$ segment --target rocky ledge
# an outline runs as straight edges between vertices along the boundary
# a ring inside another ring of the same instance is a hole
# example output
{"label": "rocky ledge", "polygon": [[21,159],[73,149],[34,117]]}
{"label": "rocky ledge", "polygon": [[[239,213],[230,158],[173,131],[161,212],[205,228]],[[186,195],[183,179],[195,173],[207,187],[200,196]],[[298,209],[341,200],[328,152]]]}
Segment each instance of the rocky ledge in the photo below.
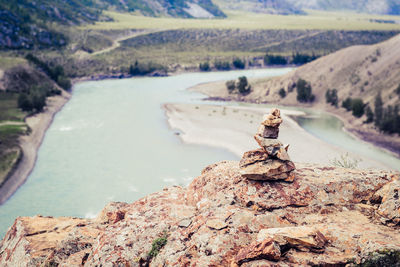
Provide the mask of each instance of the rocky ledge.
{"label": "rocky ledge", "polygon": [[123,203],[110,203],[96,219],[37,217],[18,217],[0,244],[0,266],[205,266],[339,266],[371,262],[385,266],[397,266],[400,256],[400,225],[399,174],[374,170],[356,170],[297,163],[293,182],[277,181],[259,181],[246,179],[240,173],[239,162],[225,161],[207,167],[187,188],[171,187],[150,195],[131,204]]}

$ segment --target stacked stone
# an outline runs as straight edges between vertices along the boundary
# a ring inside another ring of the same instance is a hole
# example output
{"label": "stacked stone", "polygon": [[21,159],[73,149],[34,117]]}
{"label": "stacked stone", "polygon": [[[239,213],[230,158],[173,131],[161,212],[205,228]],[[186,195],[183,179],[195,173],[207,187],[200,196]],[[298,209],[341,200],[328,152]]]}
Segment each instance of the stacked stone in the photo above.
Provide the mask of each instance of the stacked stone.
{"label": "stacked stone", "polygon": [[240,172],[243,177],[254,180],[261,180],[265,181],[272,180],[277,180],[294,181],[294,176],[293,172],[295,169],[295,164],[291,161],[287,151],[289,145],[285,146],[277,139],[279,132],[279,127],[282,122],[279,109],[273,109],[270,114],[266,115],[254,138],[260,146],[260,149],[245,152],[240,162]]}

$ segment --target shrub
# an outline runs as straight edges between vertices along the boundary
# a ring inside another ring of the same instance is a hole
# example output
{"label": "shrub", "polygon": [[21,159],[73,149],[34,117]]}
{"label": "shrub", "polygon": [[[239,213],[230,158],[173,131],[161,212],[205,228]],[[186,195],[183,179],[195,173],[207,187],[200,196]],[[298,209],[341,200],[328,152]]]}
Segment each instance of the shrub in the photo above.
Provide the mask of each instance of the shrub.
{"label": "shrub", "polygon": [[200,63],[199,65],[199,69],[202,71],[210,71],[211,67],[210,69],[210,65],[209,62],[203,62],[205,63]]}
{"label": "shrub", "polygon": [[306,102],[313,102],[315,98],[315,97],[312,93],[312,88],[310,84],[306,81],[302,79],[299,79],[296,84],[297,94],[297,99],[298,101],[303,103]]}
{"label": "shrub", "polygon": [[277,55],[273,55],[267,54],[264,57],[264,63],[267,65],[286,65],[288,63],[286,58],[282,56]]}
{"label": "shrub", "polygon": [[37,112],[41,112],[46,104],[46,97],[43,95],[36,93],[32,96],[32,105],[33,107]]}
{"label": "shrub", "polygon": [[33,110],[33,106],[31,100],[27,94],[23,93],[19,95],[18,100],[18,107],[22,109],[24,111],[31,111]]}
{"label": "shrub", "polygon": [[152,248],[148,255],[147,255],[149,260],[157,256],[160,251],[167,243],[168,233],[165,231],[164,231],[162,236],[161,237],[154,240],[152,244]]}
{"label": "shrub", "polygon": [[278,94],[282,97],[280,98],[285,98],[286,96],[286,92],[284,88],[281,88],[278,93],[280,93]]}
{"label": "shrub", "polygon": [[353,99],[351,104],[352,110],[352,115],[358,118],[360,118],[364,113],[364,108],[365,106],[362,100],[363,99],[357,98],[355,99]]}
{"label": "shrub", "polygon": [[352,108],[352,99],[349,97],[348,97],[343,101],[342,102],[342,107],[344,108],[348,111],[350,111]]}
{"label": "shrub", "polygon": [[379,92],[375,98],[374,105],[375,119],[375,126],[380,127],[380,123],[382,122],[383,116],[383,103],[380,92]]}
{"label": "shrub", "polygon": [[338,107],[338,102],[337,89],[331,89],[333,90],[328,89],[325,95],[326,101],[326,102],[331,104],[332,105],[336,107]]}
{"label": "shrub", "polygon": [[150,62],[146,63],[140,63],[136,60],[134,65],[130,65],[129,70],[129,74],[133,75],[134,76],[141,75],[145,75],[153,72],[157,70],[162,70],[165,68],[161,65]]}
{"label": "shrub", "polygon": [[70,79],[63,75],[57,77],[57,81],[56,81],[59,86],[68,91],[71,89],[72,85]]}
{"label": "shrub", "polygon": [[333,158],[335,159],[331,160],[331,164],[337,167],[349,168],[353,168],[353,169],[358,167],[359,162],[361,162],[361,160],[359,159],[352,159],[349,155],[348,153],[340,155],[340,158]]}
{"label": "shrub", "polygon": [[399,106],[394,106],[393,108],[390,104],[387,108],[383,109],[383,114],[381,122],[379,124],[379,129],[384,132],[392,134],[392,133],[396,133],[400,134],[400,123]]}
{"label": "shrub", "polygon": [[371,108],[368,105],[365,110],[367,119],[365,119],[367,120],[363,122],[365,123],[369,123],[373,122],[374,118],[374,113],[373,113]]}
{"label": "shrub", "polygon": [[27,60],[43,70],[47,75],[61,87],[66,90],[70,90],[71,88],[71,83],[69,79],[65,74],[64,72],[64,68],[60,65],[51,66],[51,65],[43,61],[35,56],[29,53],[26,57]]}
{"label": "shrub", "polygon": [[234,60],[232,62],[233,66],[238,69],[244,69],[245,67],[245,62],[242,60],[238,58],[234,58]]}
{"label": "shrub", "polygon": [[219,70],[230,70],[231,68],[230,63],[225,61],[215,61],[214,64],[215,68]]}
{"label": "shrub", "polygon": [[291,63],[296,65],[300,65],[305,64],[314,60],[318,58],[318,57],[313,54],[314,55],[303,54],[297,53],[292,55],[292,59]]}
{"label": "shrub", "polygon": [[241,94],[246,94],[250,92],[251,91],[251,87],[248,83],[247,78],[246,76],[242,76],[238,78],[238,81],[236,86]]}
{"label": "shrub", "polygon": [[244,76],[240,76],[236,82],[233,80],[227,81],[225,84],[229,93],[232,93],[237,89],[240,94],[246,94],[250,93],[251,89],[251,85],[249,85],[249,84],[246,77]]}
{"label": "shrub", "polygon": [[234,80],[230,80],[226,82],[226,86],[229,93],[231,93],[235,90],[236,86],[235,87],[235,82]]}

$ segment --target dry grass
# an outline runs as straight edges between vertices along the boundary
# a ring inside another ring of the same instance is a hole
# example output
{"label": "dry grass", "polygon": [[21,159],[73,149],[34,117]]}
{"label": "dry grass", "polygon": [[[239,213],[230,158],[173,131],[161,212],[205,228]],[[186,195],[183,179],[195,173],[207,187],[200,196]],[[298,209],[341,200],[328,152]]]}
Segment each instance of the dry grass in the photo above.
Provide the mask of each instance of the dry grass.
{"label": "dry grass", "polygon": [[114,22],[99,22],[93,25],[84,26],[85,29],[111,30],[122,29],[220,29],[294,29],[292,30],[305,29],[338,30],[400,30],[400,24],[377,23],[370,20],[400,20],[399,16],[389,16],[373,15],[344,12],[336,12],[308,11],[309,15],[274,15],[244,12],[238,11],[227,11],[228,18],[224,19],[185,19],[160,17],[162,18],[147,17],[125,13],[124,14],[113,12],[106,12],[106,14],[114,19]]}

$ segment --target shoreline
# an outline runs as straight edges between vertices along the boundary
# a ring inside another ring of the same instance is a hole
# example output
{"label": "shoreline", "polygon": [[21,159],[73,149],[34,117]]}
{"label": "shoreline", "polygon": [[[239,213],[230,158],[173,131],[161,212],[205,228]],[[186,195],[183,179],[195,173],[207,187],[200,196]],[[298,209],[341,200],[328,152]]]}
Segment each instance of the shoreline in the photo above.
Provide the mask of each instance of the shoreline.
{"label": "shoreline", "polygon": [[[182,142],[190,144],[204,145],[221,148],[229,151],[241,158],[245,151],[256,149],[257,145],[253,138],[258,127],[258,123],[269,109],[262,107],[247,107],[218,105],[196,104],[181,104],[169,103],[162,105],[168,120],[169,128],[180,131],[179,137]],[[282,108],[281,112],[284,122],[281,126],[279,140],[286,144],[290,144],[289,154],[294,162],[299,163],[314,163],[327,165],[331,165],[332,160],[346,153],[345,149],[328,143],[314,136],[301,127],[292,117],[300,115],[305,113],[300,111],[286,110]],[[368,157],[358,154],[348,152],[350,157],[356,159],[363,159],[359,164],[358,168],[370,168],[391,169],[391,167]]]}
{"label": "shoreline", "polygon": [[[339,119],[343,124],[343,131],[359,141],[369,144],[377,148],[398,158],[400,158],[400,142],[392,140],[397,137],[381,134],[375,130],[371,129],[361,129],[357,128],[355,123],[356,119],[349,114],[342,114],[341,110],[328,107],[320,103],[316,103],[315,105],[309,104],[293,104],[277,103],[266,101],[255,101],[251,99],[248,99],[244,96],[235,95],[231,96],[221,93],[221,86],[225,84],[221,82],[212,82],[196,85],[187,89],[201,93],[207,96],[204,100],[229,102],[230,101],[240,102],[254,104],[267,104],[278,105],[284,107],[291,107],[308,108],[327,113]],[[213,88],[217,89],[213,92]],[[378,141],[378,135],[380,139]]]}
{"label": "shoreline", "polygon": [[18,189],[22,185],[23,185],[34,168],[37,158],[38,152],[47,131],[56,115],[68,101],[72,97],[69,92],[62,91],[62,96],[57,96],[49,97],[46,106],[45,111],[25,118],[25,122],[31,130],[30,134],[21,136],[19,140],[20,142],[21,154],[22,156],[18,163],[14,167],[12,172],[8,177],[0,188],[0,205],[4,204]]}

